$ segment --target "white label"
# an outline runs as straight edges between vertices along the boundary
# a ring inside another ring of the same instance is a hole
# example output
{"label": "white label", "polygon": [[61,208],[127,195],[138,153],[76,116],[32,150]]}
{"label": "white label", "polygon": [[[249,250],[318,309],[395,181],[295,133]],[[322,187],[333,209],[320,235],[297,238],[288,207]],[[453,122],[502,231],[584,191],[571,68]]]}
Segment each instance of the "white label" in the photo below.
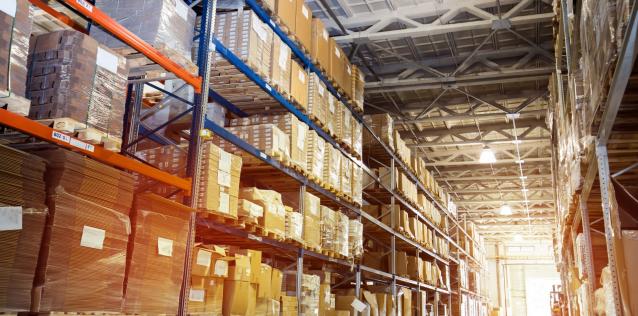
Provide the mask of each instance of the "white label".
{"label": "white label", "polygon": [[272,92],[272,89],[270,85],[266,84],[265,85],[266,89],[270,92]]}
{"label": "white label", "polygon": [[105,237],[105,230],[96,228],[89,226],[84,225],[80,245],[84,247],[92,248],[97,249],[103,249],[103,244]]}
{"label": "white label", "polygon": [[348,75],[351,75],[352,74],[350,65],[346,65],[347,69]]}
{"label": "white label", "polygon": [[165,238],[159,237],[158,236],[158,241],[157,245],[158,249],[158,254],[162,256],[166,256],[170,257],[172,256],[173,248],[173,240]]}
{"label": "white label", "polygon": [[229,187],[231,186],[231,177],[230,173],[222,171],[218,171],[218,183],[220,186]]}
{"label": "white label", "polygon": [[225,151],[220,148],[219,151],[219,157],[218,170],[223,171],[229,173],[231,172],[232,155],[229,153]]}
{"label": "white label", "polygon": [[268,157],[265,153],[261,152],[259,154],[262,159],[268,159]]}
{"label": "white label", "polygon": [[309,17],[309,12],[305,5],[302,5],[302,13],[307,20]]}
{"label": "white label", "polygon": [[17,9],[17,0],[4,0],[0,1],[0,11],[1,11],[7,14],[12,17],[16,17],[15,16]]}
{"label": "white label", "polygon": [[0,231],[18,230],[22,229],[22,206],[10,206],[8,207],[0,207]]}
{"label": "white label", "polygon": [[298,77],[299,81],[303,84],[305,84],[305,72],[302,70],[301,69],[298,73]]}
{"label": "white label", "polygon": [[252,20],[251,24],[252,28],[256,33],[262,42],[267,40],[267,35],[266,31],[260,21],[256,18],[252,18]]}
{"label": "white label", "polygon": [[181,1],[183,0],[177,0],[176,3],[175,9],[177,14],[183,19],[187,21],[188,19],[188,12],[189,8],[186,4]]}
{"label": "white label", "polygon": [[322,86],[324,85],[318,84],[318,91],[319,95],[323,97],[325,92],[325,88]]}
{"label": "white label", "polygon": [[355,298],[351,304],[352,307],[358,312],[363,312],[367,307],[367,305],[360,300],[356,298]]}
{"label": "white label", "polygon": [[98,47],[96,60],[96,64],[101,67],[113,73],[117,73],[118,65],[118,57],[110,52],[100,47]]}
{"label": "white label", "polygon": [[82,149],[86,149],[87,147],[87,143],[81,141],[74,138],[71,138],[69,143],[73,146]]}
{"label": "white label", "polygon": [[189,301],[200,302],[204,302],[205,292],[205,290],[201,289],[190,289],[189,297]]}
{"label": "white label", "polygon": [[196,260],[196,264],[207,267],[211,266],[210,265],[211,260],[212,256],[211,252],[203,250],[199,250],[197,256]]}
{"label": "white label", "polygon": [[281,42],[280,47],[279,53],[278,60],[279,67],[283,69],[287,68],[288,61],[290,58],[290,49],[285,42]]}
{"label": "white label", "polygon": [[80,5],[90,12],[93,12],[93,6],[84,0],[76,0],[76,3]]}
{"label": "white label", "polygon": [[335,56],[336,54],[337,58],[341,58],[341,54],[338,48],[336,46],[335,48]]}
{"label": "white label", "polygon": [[228,214],[230,210],[229,209],[229,196],[228,194],[224,192],[220,192],[219,201],[219,207],[218,211],[224,213]]}
{"label": "white label", "polygon": [[215,262],[213,275],[222,277],[227,276],[228,270],[228,262],[224,260],[218,260]]}
{"label": "white label", "polygon": [[297,148],[303,151],[305,148],[305,143],[306,131],[304,127],[303,129],[303,125],[304,124],[300,123],[299,124],[297,127],[297,140],[296,144]]}
{"label": "white label", "polygon": [[63,142],[69,143],[71,139],[71,137],[62,133],[57,131],[53,131],[52,134],[52,138],[55,139],[59,140]]}
{"label": "white label", "polygon": [[329,37],[329,32],[328,34],[327,30],[324,29],[322,33],[323,39],[327,41]]}

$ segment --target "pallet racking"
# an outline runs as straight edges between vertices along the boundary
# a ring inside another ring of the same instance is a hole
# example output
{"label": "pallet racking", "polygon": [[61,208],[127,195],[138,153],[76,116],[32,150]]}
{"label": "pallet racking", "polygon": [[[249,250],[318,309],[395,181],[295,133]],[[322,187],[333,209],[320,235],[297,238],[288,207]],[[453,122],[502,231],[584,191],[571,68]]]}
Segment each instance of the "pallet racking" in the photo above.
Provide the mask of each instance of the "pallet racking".
{"label": "pallet racking", "polygon": [[[397,191],[392,180],[392,187],[385,187],[382,182],[362,160],[355,158],[333,138],[325,132],[215,38],[212,33],[216,9],[216,1],[186,1],[200,11],[199,33],[195,39],[198,43],[198,74],[191,73],[120,25],[86,0],[58,0],[93,24],[97,24],[167,71],[171,77],[182,79],[195,90],[195,98],[187,111],[151,130],[141,124],[142,97],[144,85],[149,85],[177,100],[186,101],[150,83],[158,79],[139,76],[130,78],[122,149],[120,153],[110,152],[99,146],[89,144],[6,110],[0,108],[0,124],[44,141],[82,153],[106,164],[126,170],[175,187],[176,192],[183,191],[190,197],[182,201],[187,205],[197,205],[198,174],[200,167],[200,145],[204,137],[212,133],[225,139],[270,167],[272,172],[289,180],[281,187],[271,184],[276,189],[296,191],[302,196],[308,190],[319,195],[323,203],[342,209],[349,216],[377,227],[390,242],[388,252],[392,259],[388,273],[354,262],[334,258],[290,244],[260,236],[192,214],[185,265],[185,272],[180,301],[180,314],[186,314],[192,246],[196,239],[234,244],[267,250],[282,258],[296,273],[297,289],[301,288],[302,274],[305,263],[318,264],[343,276],[342,284],[354,284],[357,296],[361,298],[361,286],[366,280],[389,285],[396,300],[398,286],[419,292],[425,290],[432,298],[431,310],[438,316],[440,308],[450,308],[454,292],[450,285],[450,266],[458,263],[458,258],[463,257],[479,266],[480,262],[468,254],[459,244],[460,238],[469,239],[472,244],[480,245],[467,232],[462,222],[458,221],[391,148],[375,135],[382,155],[363,155],[366,160],[392,168],[390,179],[396,179],[395,167],[408,176],[445,217],[443,228],[436,226],[415,207],[406,201]],[[209,83],[212,57],[215,53],[220,54],[289,112],[301,120],[370,176],[385,191],[381,203],[401,206],[431,229],[454,249],[449,257],[445,257],[394,230],[394,214],[390,214],[392,221],[390,227],[360,208],[310,180],[302,174],[254,147],[206,118],[204,109],[210,97],[238,117],[247,116],[244,112],[215,91]],[[181,178],[149,165],[136,156],[137,144],[146,138],[166,146],[174,143],[156,132],[189,113],[193,118],[188,133],[190,137],[188,149],[187,178]],[[367,133],[374,134],[344,96],[340,94],[319,69],[281,29],[255,0],[246,0],[246,6],[255,12],[291,49],[294,55],[308,71],[316,73],[334,95],[346,104],[348,109]],[[395,274],[396,253],[399,248],[437,264],[443,273],[442,286],[436,286]],[[84,30],[75,20],[38,0],[28,0],[72,28]],[[301,291],[296,290],[297,299],[301,299]],[[298,207],[303,213],[303,204]]]}

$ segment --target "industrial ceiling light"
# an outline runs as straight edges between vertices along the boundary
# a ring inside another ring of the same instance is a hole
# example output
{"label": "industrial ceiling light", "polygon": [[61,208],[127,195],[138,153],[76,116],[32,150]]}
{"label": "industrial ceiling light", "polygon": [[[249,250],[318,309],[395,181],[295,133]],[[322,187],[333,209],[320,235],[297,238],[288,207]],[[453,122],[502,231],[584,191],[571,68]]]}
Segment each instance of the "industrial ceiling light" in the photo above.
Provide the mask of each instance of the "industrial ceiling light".
{"label": "industrial ceiling light", "polygon": [[503,204],[500,209],[500,214],[506,216],[512,215],[512,211],[511,207],[507,204]]}
{"label": "industrial ceiling light", "polygon": [[496,158],[494,153],[491,148],[490,148],[486,145],[481,152],[479,162],[482,163],[494,163],[496,162]]}

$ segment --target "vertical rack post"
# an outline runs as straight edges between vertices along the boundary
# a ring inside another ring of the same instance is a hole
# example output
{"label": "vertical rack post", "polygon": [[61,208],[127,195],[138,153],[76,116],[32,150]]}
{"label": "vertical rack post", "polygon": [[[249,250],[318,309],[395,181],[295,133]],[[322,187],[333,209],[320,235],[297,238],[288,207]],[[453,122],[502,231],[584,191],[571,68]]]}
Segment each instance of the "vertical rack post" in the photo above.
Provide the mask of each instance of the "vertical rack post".
{"label": "vertical rack post", "polygon": [[[199,178],[199,174],[201,167],[201,132],[206,115],[206,110],[208,101],[209,85],[212,58],[214,50],[211,50],[209,46],[212,40],[212,34],[217,3],[216,0],[204,0],[202,3],[202,11],[198,47],[197,63],[201,80],[201,89],[200,93],[196,93],[194,99],[186,172],[187,176],[191,178],[191,195],[186,202],[193,208],[197,207],[198,200]],[[188,303],[192,249],[194,244],[196,223],[196,213],[192,213],[190,217],[189,230],[185,255],[184,269],[178,314],[181,316],[186,315]]]}
{"label": "vertical rack post", "polygon": [[[396,226],[395,219],[395,199],[394,195],[391,195],[390,207],[391,223],[391,228],[393,229],[393,233],[391,237],[391,258],[390,262],[391,264],[390,271],[392,275],[392,279],[391,288],[393,300],[395,301],[394,307],[397,308],[398,306],[398,301],[396,283],[396,233],[394,230]],[[395,181],[396,177],[395,170],[395,160],[391,158],[390,171],[390,190],[394,193],[396,188]]]}
{"label": "vertical rack post", "polygon": [[[128,144],[133,141],[138,137],[139,131],[141,108],[143,93],[143,83],[128,84],[127,97],[124,116],[124,127],[122,140],[123,142],[121,147],[122,154],[129,153],[134,154],[136,150],[136,145],[131,146],[131,148],[128,148]],[[134,91],[134,98],[132,96]]]}

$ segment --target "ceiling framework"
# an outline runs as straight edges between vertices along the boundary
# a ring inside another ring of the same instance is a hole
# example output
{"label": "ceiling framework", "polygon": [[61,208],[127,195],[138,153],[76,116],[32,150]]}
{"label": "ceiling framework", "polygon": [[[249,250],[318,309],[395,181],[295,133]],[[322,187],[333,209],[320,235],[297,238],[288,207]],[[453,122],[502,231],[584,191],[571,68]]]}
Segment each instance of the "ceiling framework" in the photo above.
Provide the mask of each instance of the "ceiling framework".
{"label": "ceiling framework", "polygon": [[[324,19],[332,34],[351,58],[366,74],[366,113],[389,113],[394,119],[396,128],[413,152],[423,158],[439,182],[450,191],[461,215],[476,222],[484,233],[492,237],[522,233],[534,224],[534,237],[548,237],[554,214],[554,204],[551,162],[550,132],[546,125],[548,89],[548,78],[555,71],[552,28],[553,11],[550,0],[318,0],[309,2],[315,14]],[[485,145],[495,152],[497,160],[494,164],[481,164],[478,159]],[[499,209],[505,202],[513,209],[513,215],[505,217],[499,214]]]}

